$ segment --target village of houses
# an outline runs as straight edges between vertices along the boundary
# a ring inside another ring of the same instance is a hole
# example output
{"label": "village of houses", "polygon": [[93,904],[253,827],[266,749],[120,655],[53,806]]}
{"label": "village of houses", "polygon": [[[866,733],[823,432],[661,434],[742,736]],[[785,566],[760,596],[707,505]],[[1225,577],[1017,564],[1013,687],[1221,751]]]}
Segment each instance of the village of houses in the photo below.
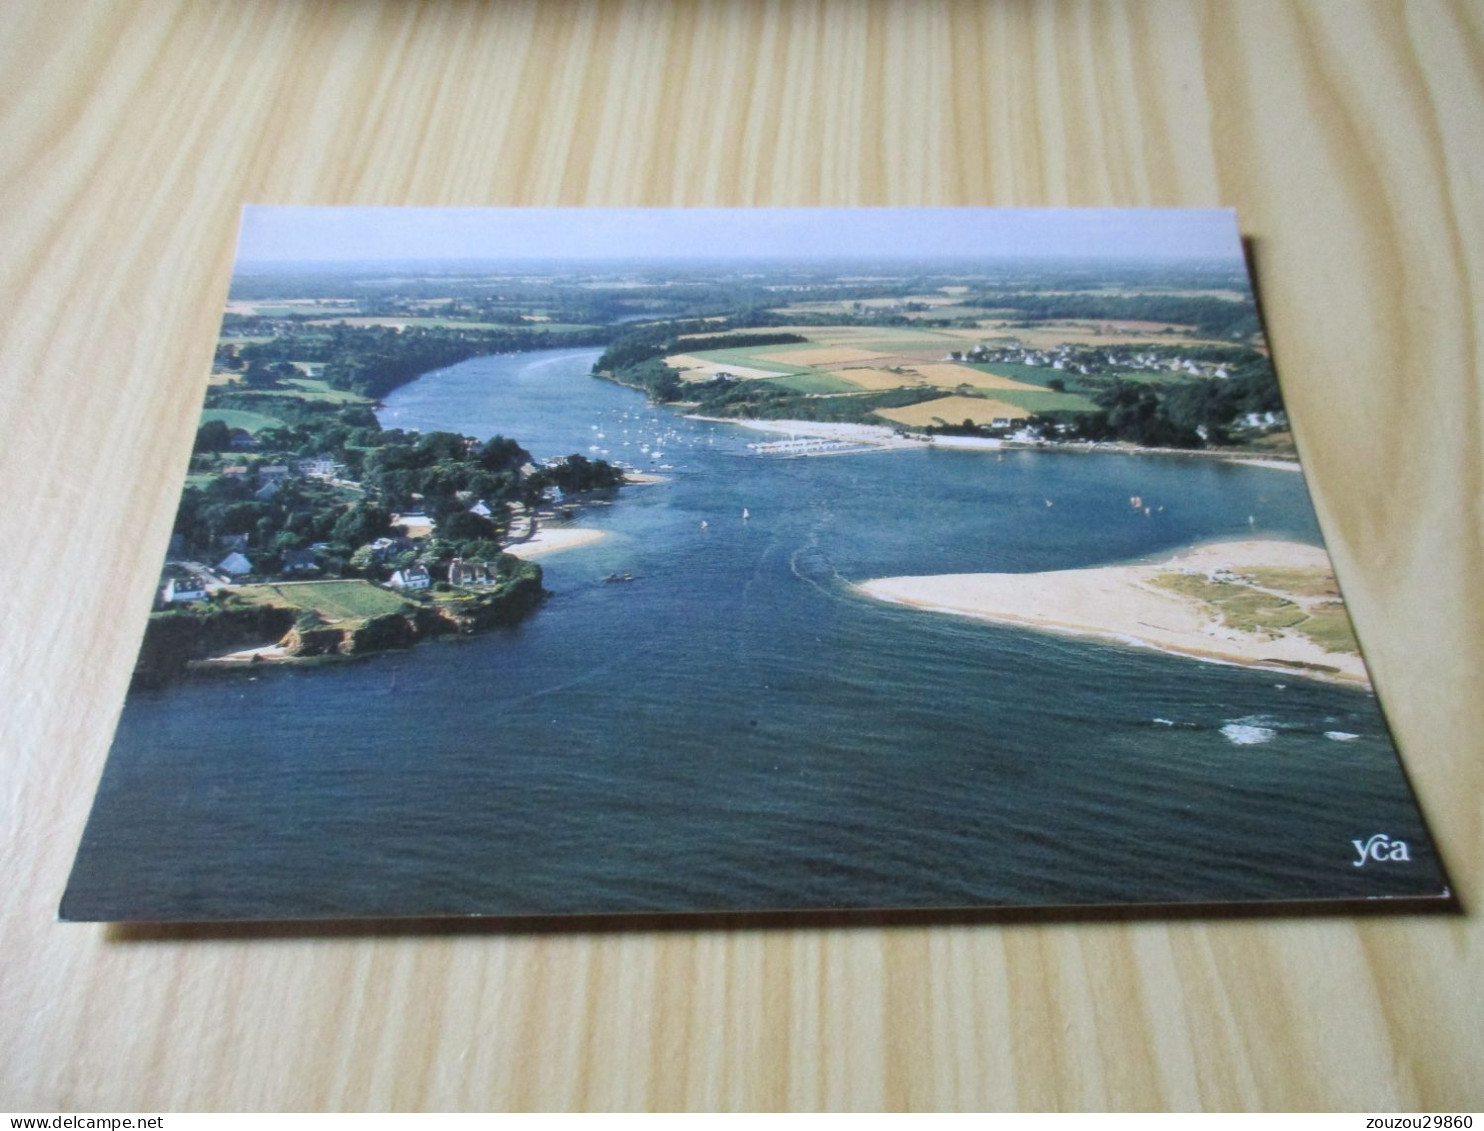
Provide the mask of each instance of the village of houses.
{"label": "village of houses", "polygon": [[[325,541],[282,553],[282,569],[270,577],[255,571],[249,533],[219,535],[215,541],[220,560],[205,563],[188,555],[183,536],[173,534],[156,597],[156,610],[200,602],[264,580],[305,585],[344,586],[345,580],[312,580],[322,570],[318,556],[331,548]],[[361,491],[361,484],[345,478],[346,465],[326,455],[285,464],[234,464],[220,468],[220,476],[257,482],[254,499],[271,499],[285,481],[295,476],[350,490]],[[489,563],[454,558],[439,577],[425,565],[415,564],[394,570],[382,584],[385,589],[405,593],[428,590],[439,580],[460,588],[480,588],[497,584],[501,578]],[[401,535],[376,539],[367,546],[371,563],[379,565],[417,550],[434,529],[431,517],[420,513],[393,514],[393,523],[406,531]],[[512,514],[506,540],[513,546],[533,538],[540,522],[560,517],[554,506],[533,511],[518,502],[508,504]],[[482,499],[467,508],[475,515],[489,519],[493,512]]]}

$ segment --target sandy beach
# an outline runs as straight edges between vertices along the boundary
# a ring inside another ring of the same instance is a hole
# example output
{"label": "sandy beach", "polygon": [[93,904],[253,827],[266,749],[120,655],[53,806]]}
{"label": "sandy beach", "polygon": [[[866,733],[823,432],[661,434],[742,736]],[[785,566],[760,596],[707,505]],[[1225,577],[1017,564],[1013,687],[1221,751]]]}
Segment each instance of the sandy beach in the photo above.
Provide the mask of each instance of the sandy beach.
{"label": "sandy beach", "polygon": [[[921,609],[1149,647],[1201,659],[1268,668],[1339,682],[1369,684],[1369,677],[1358,653],[1328,651],[1292,627],[1249,631],[1224,623],[1221,610],[1196,596],[1167,588],[1179,584],[1261,600],[1282,600],[1294,614],[1313,610],[1333,615],[1333,571],[1327,554],[1322,548],[1279,540],[1208,543],[1156,562],[1026,574],[961,574],[883,578],[862,582],[855,588],[868,596]],[[1266,578],[1260,587],[1242,579],[1250,571],[1271,571],[1287,580],[1282,586]]]}
{"label": "sandy beach", "polygon": [[851,423],[790,420],[770,420],[747,418],[721,418],[687,414],[686,418],[704,422],[730,424],[761,432],[800,437],[812,437],[868,445],[891,446],[920,446],[922,441],[904,441],[894,428],[888,426]]}
{"label": "sandy beach", "polygon": [[930,445],[950,449],[987,451],[1030,450],[1053,452],[1169,456],[1217,460],[1280,471],[1299,472],[1302,468],[1295,459],[1245,454],[1239,451],[1147,447],[1121,442],[1065,441],[1030,441],[991,437],[917,434],[908,439],[895,427],[870,424],[741,418],[721,418],[686,413],[686,419],[735,425],[757,431],[792,437],[814,437],[885,450],[918,449]]}
{"label": "sandy beach", "polygon": [[607,537],[607,531],[575,527],[548,527],[542,526],[531,539],[503,547],[503,551],[521,559],[527,559],[592,543]]}
{"label": "sandy beach", "polygon": [[1239,458],[1234,458],[1231,462],[1252,466],[1291,472],[1301,472],[1303,467],[1295,460],[1271,458]]}

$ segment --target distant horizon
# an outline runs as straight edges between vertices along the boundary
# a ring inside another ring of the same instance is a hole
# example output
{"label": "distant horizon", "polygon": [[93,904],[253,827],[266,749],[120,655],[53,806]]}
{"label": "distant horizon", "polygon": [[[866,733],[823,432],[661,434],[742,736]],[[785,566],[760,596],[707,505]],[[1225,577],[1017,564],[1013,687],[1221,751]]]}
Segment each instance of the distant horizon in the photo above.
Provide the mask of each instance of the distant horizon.
{"label": "distant horizon", "polygon": [[927,259],[906,256],[897,258],[788,260],[775,258],[693,258],[559,259],[515,258],[323,260],[263,260],[234,263],[232,279],[271,276],[277,273],[296,275],[328,274],[345,275],[396,272],[431,278],[499,274],[557,275],[562,273],[619,275],[672,268],[676,271],[699,272],[709,269],[765,272],[792,268],[849,269],[867,277],[896,268],[912,268],[924,273],[970,276],[991,268],[1060,269],[1175,269],[1245,272],[1245,259],[1205,256],[1132,259],[1125,257],[1043,257]]}
{"label": "distant horizon", "polygon": [[855,263],[987,261],[1085,261],[1118,262],[1243,261],[1242,248],[1234,211],[1217,209],[779,208],[693,209],[304,207],[245,205],[235,262],[238,270],[280,267],[457,263]]}

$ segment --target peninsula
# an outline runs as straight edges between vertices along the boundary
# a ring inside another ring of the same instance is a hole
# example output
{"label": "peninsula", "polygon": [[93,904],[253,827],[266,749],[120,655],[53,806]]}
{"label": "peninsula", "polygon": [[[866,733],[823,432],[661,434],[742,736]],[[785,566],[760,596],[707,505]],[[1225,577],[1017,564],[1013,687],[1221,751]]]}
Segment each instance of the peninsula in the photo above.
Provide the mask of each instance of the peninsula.
{"label": "peninsula", "polygon": [[1281,670],[1342,683],[1369,684],[1369,678],[1336,585],[1329,557],[1322,548],[1294,542],[1253,540],[1206,543],[1157,562],[1022,574],[992,573],[880,578],[857,584],[857,591],[880,600],[987,621],[1144,646],[1199,659]]}

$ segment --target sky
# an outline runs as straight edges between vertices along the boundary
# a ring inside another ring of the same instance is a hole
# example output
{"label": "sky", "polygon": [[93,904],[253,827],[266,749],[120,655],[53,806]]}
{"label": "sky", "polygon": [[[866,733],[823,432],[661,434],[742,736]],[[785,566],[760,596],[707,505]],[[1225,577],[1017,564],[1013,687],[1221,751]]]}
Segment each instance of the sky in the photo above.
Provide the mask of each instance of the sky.
{"label": "sky", "polygon": [[241,263],[541,259],[820,259],[1085,257],[1130,259],[1239,258],[1241,253],[1235,214],[1232,210],[1163,209],[789,208],[702,209],[412,208],[322,207],[250,205],[244,208],[237,255]]}

